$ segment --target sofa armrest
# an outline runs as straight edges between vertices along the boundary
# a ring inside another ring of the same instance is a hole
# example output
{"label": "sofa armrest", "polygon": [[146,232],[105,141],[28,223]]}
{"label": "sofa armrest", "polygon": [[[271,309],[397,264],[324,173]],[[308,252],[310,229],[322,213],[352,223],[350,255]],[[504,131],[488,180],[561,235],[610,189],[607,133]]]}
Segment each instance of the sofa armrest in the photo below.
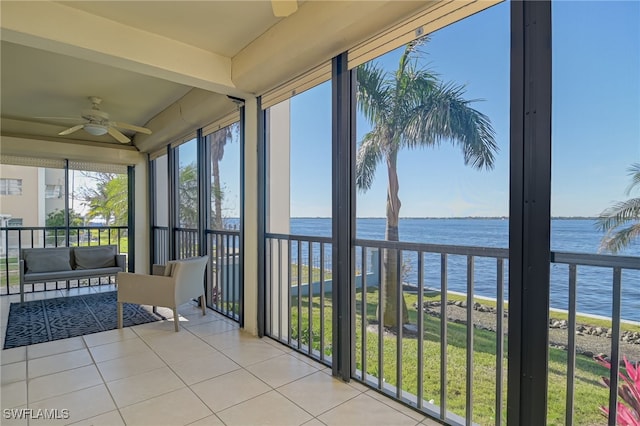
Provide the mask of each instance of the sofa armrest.
{"label": "sofa armrest", "polygon": [[22,259],[19,260],[19,265],[20,293],[20,299],[21,303],[24,302],[24,285],[25,265],[25,261]]}
{"label": "sofa armrest", "polygon": [[116,265],[117,267],[121,268],[122,272],[126,270],[126,256],[121,254],[117,254],[115,257]]}

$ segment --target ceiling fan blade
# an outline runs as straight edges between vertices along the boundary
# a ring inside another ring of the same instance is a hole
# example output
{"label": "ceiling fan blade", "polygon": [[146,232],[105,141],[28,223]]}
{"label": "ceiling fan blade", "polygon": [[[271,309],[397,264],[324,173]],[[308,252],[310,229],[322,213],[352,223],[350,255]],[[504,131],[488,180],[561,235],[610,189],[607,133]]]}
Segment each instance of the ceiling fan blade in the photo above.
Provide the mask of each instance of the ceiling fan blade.
{"label": "ceiling fan blade", "polygon": [[122,129],[131,130],[140,133],[148,134],[148,135],[152,134],[152,130],[142,127],[126,123],[118,122],[110,122],[111,125]]}
{"label": "ceiling fan blade", "polygon": [[119,142],[122,143],[126,143],[130,142],[130,139],[126,136],[116,129],[112,127],[109,127],[107,131],[113,137]]}
{"label": "ceiling fan blade", "polygon": [[276,17],[286,17],[292,14],[296,11],[298,7],[297,0],[272,0],[271,3],[273,12]]}
{"label": "ceiling fan blade", "polygon": [[81,124],[74,126],[59,133],[57,134],[60,135],[67,135],[77,131],[83,128],[84,126],[84,124]]}
{"label": "ceiling fan blade", "polygon": [[32,117],[35,119],[47,120],[66,121],[80,121],[83,119],[80,117],[58,117],[42,116]]}

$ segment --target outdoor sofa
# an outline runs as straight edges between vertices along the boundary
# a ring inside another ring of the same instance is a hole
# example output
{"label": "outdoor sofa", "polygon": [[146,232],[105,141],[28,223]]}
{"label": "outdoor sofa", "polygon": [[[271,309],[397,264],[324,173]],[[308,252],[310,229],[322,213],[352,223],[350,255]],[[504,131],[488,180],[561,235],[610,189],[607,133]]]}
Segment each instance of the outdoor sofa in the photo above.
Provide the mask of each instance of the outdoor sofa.
{"label": "outdoor sofa", "polygon": [[28,248],[20,250],[20,300],[24,302],[24,285],[48,282],[67,281],[67,288],[69,288],[69,280],[75,280],[117,275],[117,273],[125,271],[125,255],[117,254],[117,245],[57,247],[41,248]]}

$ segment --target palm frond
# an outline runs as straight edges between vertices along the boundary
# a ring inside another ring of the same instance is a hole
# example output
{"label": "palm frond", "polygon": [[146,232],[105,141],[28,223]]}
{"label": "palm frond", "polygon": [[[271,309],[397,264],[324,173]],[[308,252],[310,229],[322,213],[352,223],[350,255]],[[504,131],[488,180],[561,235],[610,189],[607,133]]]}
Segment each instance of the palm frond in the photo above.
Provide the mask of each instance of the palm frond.
{"label": "palm frond", "polygon": [[392,98],[389,92],[389,83],[385,78],[385,74],[384,70],[371,61],[358,67],[357,70],[357,85],[358,107],[370,123],[379,123],[387,120],[389,109],[389,102]]}
{"label": "palm frond", "polygon": [[597,228],[602,231],[608,231],[625,224],[633,220],[640,220],[640,198],[633,198],[628,200],[615,203],[615,204],[601,213],[598,218],[596,224]]}
{"label": "palm frond", "polygon": [[633,163],[628,169],[628,171],[632,181],[626,190],[626,195],[630,195],[633,190],[636,186],[640,186],[640,163]]}
{"label": "palm frond", "polygon": [[411,94],[416,98],[411,102],[415,105],[412,111],[406,113],[407,120],[403,129],[403,143],[410,148],[440,144],[444,141],[448,141],[461,147],[465,165],[471,164],[475,168],[492,169],[498,148],[495,138],[495,132],[492,127],[490,120],[487,116],[469,106],[474,100],[465,100],[463,96],[465,92],[464,86],[450,84],[434,84],[429,78],[422,78],[415,81],[416,90]]}
{"label": "palm frond", "polygon": [[378,127],[365,135],[358,149],[356,156],[356,184],[357,188],[364,192],[371,188],[374,179],[377,166],[383,157],[383,150],[384,140]]}
{"label": "palm frond", "polygon": [[611,228],[602,240],[600,248],[600,251],[608,251],[615,254],[630,244],[634,240],[640,236],[640,223],[636,223],[623,229]]}

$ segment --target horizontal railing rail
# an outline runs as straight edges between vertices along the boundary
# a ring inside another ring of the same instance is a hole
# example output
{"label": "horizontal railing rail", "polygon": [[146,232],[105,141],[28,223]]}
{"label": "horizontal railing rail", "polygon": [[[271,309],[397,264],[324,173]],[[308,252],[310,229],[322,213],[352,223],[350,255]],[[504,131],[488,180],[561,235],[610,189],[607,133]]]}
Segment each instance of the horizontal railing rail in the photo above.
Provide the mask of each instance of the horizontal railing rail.
{"label": "horizontal railing rail", "polygon": [[[19,227],[0,227],[0,278],[2,282],[0,291],[1,295],[19,294],[19,262],[20,250],[24,248],[51,247],[80,246],[117,245],[119,253],[126,254],[129,235],[127,226],[69,226],[67,235],[67,227],[33,227],[21,226]],[[64,288],[67,288],[66,281],[29,285],[25,286],[25,293]],[[83,284],[92,285],[90,280],[83,280]],[[76,285],[80,285],[80,281],[75,280]],[[98,280],[99,285],[102,280]]]}

